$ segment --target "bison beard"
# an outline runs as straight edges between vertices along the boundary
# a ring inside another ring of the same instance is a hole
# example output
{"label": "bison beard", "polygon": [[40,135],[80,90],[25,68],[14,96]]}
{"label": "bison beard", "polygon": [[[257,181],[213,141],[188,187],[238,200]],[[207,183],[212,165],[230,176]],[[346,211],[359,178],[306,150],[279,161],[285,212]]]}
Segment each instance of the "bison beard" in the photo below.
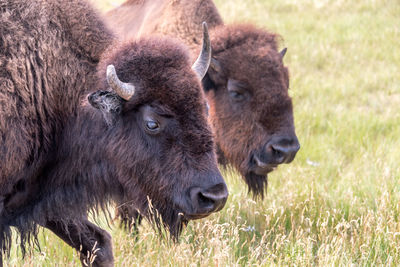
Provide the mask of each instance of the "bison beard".
{"label": "bison beard", "polygon": [[258,175],[252,172],[251,172],[244,175],[245,181],[247,183],[249,192],[251,192],[252,193],[254,198],[260,197],[262,200],[264,197],[264,193],[267,189],[268,182],[268,178],[265,174],[265,176],[261,175]]}
{"label": "bison beard", "polygon": [[[147,217],[151,224],[155,226],[157,231],[161,234],[163,231],[165,228],[170,235],[170,237],[175,241],[177,241],[179,236],[183,229],[183,227],[187,225],[188,220],[186,219],[174,209],[165,208],[163,211],[156,209],[151,211],[149,215],[145,216]],[[139,219],[141,218],[138,213],[137,218]],[[162,216],[159,214],[167,214],[166,216]]]}

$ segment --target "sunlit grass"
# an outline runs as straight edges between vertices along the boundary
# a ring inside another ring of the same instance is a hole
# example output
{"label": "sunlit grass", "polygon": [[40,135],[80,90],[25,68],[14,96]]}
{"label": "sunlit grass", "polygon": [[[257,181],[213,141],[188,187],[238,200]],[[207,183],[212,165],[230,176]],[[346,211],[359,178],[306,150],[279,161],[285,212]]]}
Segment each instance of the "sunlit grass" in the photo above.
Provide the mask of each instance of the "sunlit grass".
{"label": "sunlit grass", "polygon": [[[217,0],[217,6],[227,22],[242,21],[251,22],[279,33],[284,39],[281,46],[289,47],[284,63],[290,68],[291,78],[290,92],[294,100],[296,128],[302,147],[293,163],[281,167],[270,175],[268,193],[263,201],[254,202],[247,194],[247,188],[236,174],[225,173],[230,192],[229,200],[223,211],[208,218],[190,223],[178,245],[160,238],[147,223],[141,226],[139,236],[135,239],[115,226],[110,229],[102,223],[112,233],[116,266],[209,266],[292,265],[347,266],[352,264],[372,266],[379,265],[400,265],[400,166],[400,74],[400,26],[399,22],[400,4],[397,0],[365,1],[294,0],[270,1]],[[23,259],[17,253],[17,243],[13,247],[11,258],[6,262],[6,266],[75,266],[79,264],[78,254],[46,230],[40,237],[42,252],[32,250],[32,254]],[[104,1],[95,3],[104,10],[123,1]]]}

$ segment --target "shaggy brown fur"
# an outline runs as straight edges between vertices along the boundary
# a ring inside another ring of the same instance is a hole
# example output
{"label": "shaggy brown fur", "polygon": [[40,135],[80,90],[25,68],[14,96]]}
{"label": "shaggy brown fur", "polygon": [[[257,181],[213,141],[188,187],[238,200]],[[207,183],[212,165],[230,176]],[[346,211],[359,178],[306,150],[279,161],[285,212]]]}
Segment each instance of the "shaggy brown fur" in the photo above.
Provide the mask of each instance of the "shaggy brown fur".
{"label": "shaggy brown fur", "polygon": [[[299,147],[295,133],[293,119],[292,102],[288,94],[289,82],[288,69],[283,65],[282,56],[278,50],[278,43],[279,37],[275,34],[255,27],[251,25],[224,25],[220,16],[212,0],[130,0],[107,14],[109,24],[123,37],[140,36],[157,33],[178,38],[191,48],[193,61],[199,48],[200,41],[197,37],[201,31],[201,22],[205,21],[209,24],[213,56],[217,63],[216,67],[209,69],[208,73],[203,80],[203,84],[210,107],[210,118],[218,147],[219,162],[225,164],[230,163],[240,172],[253,193],[262,197],[267,185],[267,173],[281,163],[288,163],[292,160]],[[267,165],[263,170],[263,174],[254,167],[255,155]],[[284,160],[277,160],[281,155],[279,148],[290,149],[290,155]]]}
{"label": "shaggy brown fur", "polygon": [[[88,221],[87,212],[103,208],[111,200],[133,203],[143,214],[149,216],[147,196],[173,236],[177,236],[183,224],[189,220],[205,216],[223,206],[197,210],[191,188],[210,188],[226,197],[226,187],[218,170],[199,81],[191,66],[187,52],[175,42],[158,39],[148,39],[123,43],[117,42],[98,16],[87,3],[77,0],[9,0],[0,2],[0,95],[0,267],[2,253],[8,253],[11,243],[11,225],[21,234],[22,245],[36,235],[39,224],[51,230],[71,246],[82,251],[82,262],[96,243],[99,250],[93,266],[113,266],[111,239],[108,233]],[[120,80],[136,85],[136,93],[129,101],[125,101],[109,88],[106,78],[107,64],[114,64]],[[148,121],[158,121],[159,127],[157,133],[146,128]],[[149,217],[160,227],[159,220]]]}
{"label": "shaggy brown fur", "polygon": [[210,29],[222,24],[222,20],[213,2],[212,1],[196,0],[128,0],[123,4],[117,8],[108,12],[106,18],[113,30],[123,38],[139,37],[143,35],[151,34],[155,33],[174,37],[179,39],[185,43],[194,52],[191,56],[195,57],[202,42],[201,38],[202,34],[201,24],[205,21]]}

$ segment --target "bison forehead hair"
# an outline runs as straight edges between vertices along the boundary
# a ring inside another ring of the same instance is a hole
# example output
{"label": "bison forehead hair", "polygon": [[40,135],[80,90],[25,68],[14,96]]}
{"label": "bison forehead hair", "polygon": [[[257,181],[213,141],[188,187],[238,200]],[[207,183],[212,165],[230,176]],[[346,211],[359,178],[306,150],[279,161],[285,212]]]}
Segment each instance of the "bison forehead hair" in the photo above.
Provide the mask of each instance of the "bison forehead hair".
{"label": "bison forehead hair", "polygon": [[108,86],[105,74],[106,65],[111,64],[115,65],[119,78],[124,82],[130,82],[141,88],[129,104],[133,106],[139,103],[147,103],[152,100],[158,99],[178,113],[183,110],[197,112],[200,114],[205,113],[198,107],[204,107],[203,103],[199,104],[203,96],[200,90],[200,83],[198,79],[190,69],[191,64],[189,60],[188,52],[181,44],[174,41],[156,38],[146,38],[134,42],[130,41],[123,44],[116,49],[109,51],[103,56],[102,63],[98,69],[98,75],[101,82],[101,87],[107,88]]}
{"label": "bison forehead hair", "polygon": [[228,49],[239,46],[253,46],[255,45],[263,47],[269,47],[274,50],[277,50],[277,44],[279,36],[278,34],[272,33],[249,24],[233,24],[229,25],[222,25],[217,27],[213,30],[212,39],[213,53],[217,54]]}
{"label": "bison forehead hair", "polygon": [[252,108],[252,112],[258,114],[264,122],[263,124],[268,124],[268,129],[274,130],[273,124],[277,122],[276,118],[288,112],[292,111],[291,99],[288,94],[289,82],[289,76],[288,69],[283,65],[282,58],[277,49],[280,36],[255,27],[251,25],[231,25],[216,28],[213,33],[213,49],[214,55],[224,67],[222,77],[237,80],[246,83],[246,89],[253,95]]}
{"label": "bison forehead hair", "polygon": [[213,54],[221,63],[225,62],[224,67],[225,74],[228,76],[243,76],[245,80],[253,83],[258,81],[265,82],[266,78],[270,79],[282,84],[284,88],[277,89],[283,91],[288,88],[289,84],[288,69],[283,65],[281,56],[278,52],[278,43],[281,38],[279,35],[267,31],[263,29],[259,29],[251,25],[230,25],[228,26],[220,26],[215,28],[212,33]]}

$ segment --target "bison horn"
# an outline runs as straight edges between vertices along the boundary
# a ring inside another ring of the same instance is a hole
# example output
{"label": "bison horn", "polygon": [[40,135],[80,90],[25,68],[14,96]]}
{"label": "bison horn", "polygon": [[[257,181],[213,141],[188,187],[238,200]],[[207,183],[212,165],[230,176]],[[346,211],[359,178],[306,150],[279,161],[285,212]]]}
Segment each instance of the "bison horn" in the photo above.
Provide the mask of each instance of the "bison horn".
{"label": "bison horn", "polygon": [[114,65],[108,65],[107,68],[107,81],[110,87],[122,98],[128,101],[134,94],[135,92],[135,86],[129,83],[125,83],[121,81],[120,80],[117,75],[116,72]]}
{"label": "bison horn", "polygon": [[287,51],[287,48],[285,48],[281,50],[280,53],[281,58],[282,60],[285,55]]}
{"label": "bison horn", "polygon": [[205,22],[204,21],[202,25],[203,29],[203,43],[202,48],[200,54],[195,62],[192,67],[193,71],[196,73],[200,80],[204,77],[208,70],[211,60],[211,46],[208,32],[207,23]]}

